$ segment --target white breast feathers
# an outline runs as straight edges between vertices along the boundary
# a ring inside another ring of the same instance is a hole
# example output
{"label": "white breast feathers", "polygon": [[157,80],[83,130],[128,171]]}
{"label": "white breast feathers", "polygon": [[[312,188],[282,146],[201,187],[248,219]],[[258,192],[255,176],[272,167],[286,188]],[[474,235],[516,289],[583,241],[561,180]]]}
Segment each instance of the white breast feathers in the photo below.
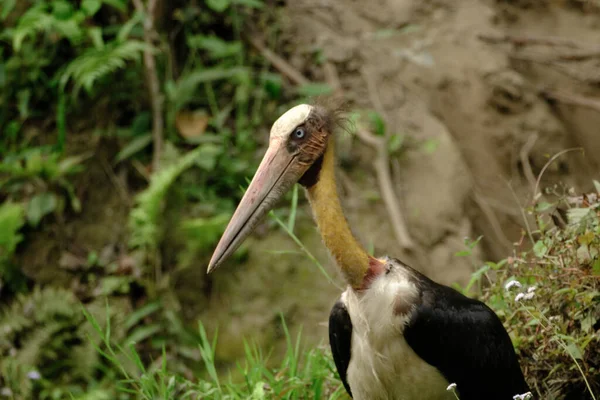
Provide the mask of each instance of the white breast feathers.
{"label": "white breast feathers", "polygon": [[418,288],[410,279],[410,273],[392,260],[387,260],[390,271],[375,278],[368,289],[357,293],[349,287],[341,297],[348,310],[352,323],[351,358],[347,373],[347,380],[351,388],[354,400],[450,400],[455,398],[446,390],[448,383],[437,369],[423,361],[411,348],[404,339],[403,330],[415,311],[414,301],[419,297]]}

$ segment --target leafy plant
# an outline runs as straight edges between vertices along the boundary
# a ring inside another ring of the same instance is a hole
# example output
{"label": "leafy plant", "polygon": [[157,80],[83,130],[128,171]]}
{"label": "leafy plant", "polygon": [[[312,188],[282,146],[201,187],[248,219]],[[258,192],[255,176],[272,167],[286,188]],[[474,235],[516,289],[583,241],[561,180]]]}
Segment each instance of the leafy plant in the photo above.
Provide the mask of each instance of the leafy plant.
{"label": "leafy plant", "polygon": [[[555,204],[536,205],[529,210],[535,216],[538,229],[530,233],[537,238],[530,251],[516,248],[513,255],[500,263],[491,265],[497,280],[484,290],[483,298],[504,321],[519,354],[525,375],[537,398],[600,398],[600,342],[597,337],[600,327],[600,207],[598,192],[576,196],[563,196]],[[558,210],[567,208],[568,221],[561,223]]]}
{"label": "leafy plant", "polygon": [[0,387],[17,399],[37,398],[42,399],[57,399],[76,389],[77,382],[92,381],[98,365],[98,355],[94,350],[93,343],[87,340],[86,335],[87,328],[83,323],[83,317],[77,307],[78,302],[69,290],[50,288],[42,289],[38,287],[28,294],[20,294],[10,305],[5,307],[0,314],[0,329],[3,333],[0,342]]}

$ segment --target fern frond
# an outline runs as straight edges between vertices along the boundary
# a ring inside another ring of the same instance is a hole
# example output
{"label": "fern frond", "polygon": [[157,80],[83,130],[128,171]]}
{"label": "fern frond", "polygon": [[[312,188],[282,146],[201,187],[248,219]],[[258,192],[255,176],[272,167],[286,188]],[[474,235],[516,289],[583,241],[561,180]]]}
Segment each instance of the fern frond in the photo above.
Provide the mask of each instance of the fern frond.
{"label": "fern frond", "polygon": [[169,189],[181,173],[196,163],[199,157],[202,153],[202,146],[199,147],[183,156],[175,163],[159,171],[152,176],[149,187],[139,194],[135,200],[136,204],[132,210],[129,217],[129,226],[131,233],[129,244],[131,248],[155,248],[159,240],[159,233],[160,219],[163,209],[163,201]]}
{"label": "fern frond", "polygon": [[[37,287],[30,294],[19,294],[13,302],[0,313],[0,331],[6,341],[17,336],[21,336],[25,330],[37,324],[41,324],[58,319],[67,320],[78,316],[76,307],[77,301],[72,293],[66,290],[51,287],[44,289]],[[4,342],[0,342],[0,351],[3,350],[1,346]]]}
{"label": "fern frond", "polygon": [[30,335],[26,336],[21,345],[14,358],[18,361],[19,365],[24,365],[29,366],[32,368],[37,365],[43,356],[43,353],[49,351],[47,347],[52,340],[53,336],[63,328],[64,322],[48,321],[45,325],[37,327]]}
{"label": "fern frond", "polygon": [[83,32],[75,17],[63,20],[56,18],[53,14],[49,12],[49,4],[41,4],[30,8],[23,15],[19,20],[18,24],[13,33],[13,47],[17,52],[21,49],[23,41],[28,37],[34,36],[38,33],[43,32],[49,33],[56,32],[61,36],[67,38],[70,42],[75,44],[79,42],[83,36]]}
{"label": "fern frond", "polygon": [[128,62],[139,62],[142,54],[145,50],[149,49],[148,45],[141,41],[135,40],[128,40],[124,42],[114,41],[101,48],[91,48],[71,62],[67,67],[60,80],[60,85],[63,90],[71,79],[74,83],[74,93],[77,93],[82,86],[89,94],[95,83],[100,79],[115,72],[120,69],[124,68]]}

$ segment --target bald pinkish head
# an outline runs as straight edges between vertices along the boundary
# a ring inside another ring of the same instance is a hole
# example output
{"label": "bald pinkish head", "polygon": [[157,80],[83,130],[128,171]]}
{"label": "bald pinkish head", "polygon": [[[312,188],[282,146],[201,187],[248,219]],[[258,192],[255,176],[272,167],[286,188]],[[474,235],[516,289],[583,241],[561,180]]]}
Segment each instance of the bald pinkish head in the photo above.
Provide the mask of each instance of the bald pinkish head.
{"label": "bald pinkish head", "polygon": [[249,186],[218,244],[208,266],[209,273],[223,263],[239,246],[252,231],[256,225],[274,206],[295,183],[299,181],[306,186],[310,186],[311,182],[318,173],[322,156],[326,148],[334,123],[330,113],[322,107],[302,104],[292,108],[283,114],[273,125],[270,132],[269,146]]}

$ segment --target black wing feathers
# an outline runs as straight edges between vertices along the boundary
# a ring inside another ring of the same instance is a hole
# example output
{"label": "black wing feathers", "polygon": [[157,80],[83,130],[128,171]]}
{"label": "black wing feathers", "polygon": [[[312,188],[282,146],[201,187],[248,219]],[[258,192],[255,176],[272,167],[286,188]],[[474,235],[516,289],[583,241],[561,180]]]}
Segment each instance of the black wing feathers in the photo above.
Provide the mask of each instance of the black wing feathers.
{"label": "black wing feathers", "polygon": [[417,277],[421,291],[421,300],[404,332],[405,339],[411,347],[423,360],[437,368],[450,383],[456,383],[461,400],[511,400],[515,394],[522,394],[529,390],[523,376],[509,336],[494,312],[481,302],[471,299],[448,287],[440,285],[421,275]]}
{"label": "black wing feathers", "polygon": [[348,312],[345,306],[339,299],[331,310],[329,321],[329,339],[334,361],[342,382],[348,394],[352,397],[351,391],[347,381],[347,369],[350,362],[351,352],[352,323]]}

